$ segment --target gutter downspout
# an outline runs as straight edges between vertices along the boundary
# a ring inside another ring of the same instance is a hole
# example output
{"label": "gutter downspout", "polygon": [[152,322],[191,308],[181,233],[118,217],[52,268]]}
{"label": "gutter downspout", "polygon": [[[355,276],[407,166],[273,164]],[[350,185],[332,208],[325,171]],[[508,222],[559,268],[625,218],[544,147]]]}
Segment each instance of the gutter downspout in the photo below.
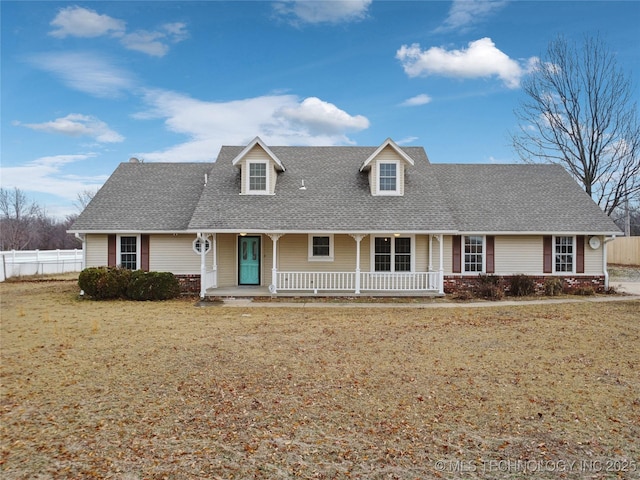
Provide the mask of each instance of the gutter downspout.
{"label": "gutter downspout", "polygon": [[613,236],[608,238],[606,237],[604,238],[603,245],[603,271],[605,279],[605,290],[609,290],[609,277],[607,265],[607,243],[608,243],[616,239],[616,238],[617,237]]}

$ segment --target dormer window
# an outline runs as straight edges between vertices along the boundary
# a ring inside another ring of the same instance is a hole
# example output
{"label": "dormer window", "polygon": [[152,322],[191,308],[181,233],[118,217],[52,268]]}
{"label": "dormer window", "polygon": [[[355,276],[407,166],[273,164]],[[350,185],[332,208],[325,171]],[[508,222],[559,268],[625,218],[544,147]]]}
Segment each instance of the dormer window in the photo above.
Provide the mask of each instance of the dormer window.
{"label": "dormer window", "polygon": [[259,137],[257,137],[233,159],[232,164],[241,170],[241,195],[275,195],[276,183],[279,172],[284,172],[285,168],[279,158],[261,141]]}
{"label": "dormer window", "polygon": [[378,165],[379,178],[378,179],[378,194],[398,194],[398,174],[399,166],[398,162],[380,162]]}
{"label": "dormer window", "polygon": [[414,165],[414,160],[394,142],[388,138],[384,143],[373,152],[364,162],[360,168],[360,172],[367,171],[369,175],[369,180],[370,190],[372,195],[387,196],[404,196],[405,176],[406,168]]}
{"label": "dormer window", "polygon": [[267,184],[268,180],[267,171],[267,162],[259,161],[261,162],[250,161],[248,164],[249,173],[248,178],[248,191],[252,193],[266,193],[268,190]]}

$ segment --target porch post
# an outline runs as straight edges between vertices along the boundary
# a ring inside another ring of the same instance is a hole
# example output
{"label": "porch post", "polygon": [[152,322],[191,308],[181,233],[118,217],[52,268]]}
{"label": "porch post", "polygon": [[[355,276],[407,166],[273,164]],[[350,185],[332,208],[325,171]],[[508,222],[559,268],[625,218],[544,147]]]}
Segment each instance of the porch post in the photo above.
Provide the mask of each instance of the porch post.
{"label": "porch post", "polygon": [[443,266],[444,252],[444,234],[438,235],[439,247],[439,294],[444,295],[444,270]]}
{"label": "porch post", "polygon": [[214,286],[217,287],[217,233],[213,233],[212,238],[211,246],[212,250],[213,261],[212,268],[213,268]]}
{"label": "porch post", "polygon": [[206,238],[201,231],[197,233],[197,238],[200,239],[200,258],[201,262],[200,267],[200,298],[204,298],[206,294],[206,251],[205,246]]}
{"label": "porch post", "polygon": [[433,235],[429,235],[429,240],[428,247],[429,251],[428,264],[428,271],[431,272],[433,268],[432,259],[432,247]]}
{"label": "porch post", "polygon": [[356,241],[356,258],[355,281],[355,294],[360,294],[361,283],[360,272],[360,244],[362,240],[366,235],[362,234],[353,234],[349,235]]}
{"label": "porch post", "polygon": [[273,294],[277,293],[277,243],[279,239],[284,234],[268,234],[268,235],[272,241],[273,246],[272,259],[272,279],[271,284],[269,287],[270,292]]}

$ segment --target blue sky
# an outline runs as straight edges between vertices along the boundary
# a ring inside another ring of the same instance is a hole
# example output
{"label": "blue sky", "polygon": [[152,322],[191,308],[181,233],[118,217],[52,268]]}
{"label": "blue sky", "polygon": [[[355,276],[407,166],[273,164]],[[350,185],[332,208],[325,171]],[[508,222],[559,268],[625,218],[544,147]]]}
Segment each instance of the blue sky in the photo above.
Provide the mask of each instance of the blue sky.
{"label": "blue sky", "polygon": [[98,189],[118,165],[133,156],[148,162],[214,161],[221,145],[244,145],[258,134],[269,145],[380,145],[388,136],[401,145],[422,145],[433,163],[514,163],[518,159],[509,145],[508,134],[518,126],[513,110],[523,98],[520,83],[551,40],[560,34],[579,43],[584,35],[600,34],[634,81],[636,99],[640,80],[640,1],[529,2],[525,1],[345,1],[222,1],[0,2],[2,27],[1,76],[1,186],[18,187],[55,217],[78,212],[74,203],[80,191]]}

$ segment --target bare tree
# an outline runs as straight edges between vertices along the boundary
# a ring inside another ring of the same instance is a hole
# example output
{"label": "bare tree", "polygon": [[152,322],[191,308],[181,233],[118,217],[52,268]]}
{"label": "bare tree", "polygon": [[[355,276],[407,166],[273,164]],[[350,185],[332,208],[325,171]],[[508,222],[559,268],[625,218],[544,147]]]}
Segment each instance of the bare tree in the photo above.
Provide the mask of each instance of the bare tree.
{"label": "bare tree", "polygon": [[97,192],[97,190],[85,189],[78,193],[76,199],[74,203],[79,212],[82,212],[87,206],[93,198]]}
{"label": "bare tree", "polygon": [[640,127],[636,102],[632,98],[633,87],[630,80],[618,66],[615,56],[599,37],[586,36],[580,50],[561,36],[550,43],[545,58],[541,59],[536,68],[523,82],[523,90],[526,96],[515,113],[519,121],[519,130],[511,136],[512,144],[523,161],[532,163],[547,162],[560,164],[568,170],[607,214],[611,215],[625,200],[633,198],[640,190]]}
{"label": "bare tree", "polygon": [[40,218],[44,216],[43,212],[38,204],[29,200],[24,192],[16,187],[12,190],[0,188],[0,250],[23,249],[29,248],[33,241],[38,235]]}

